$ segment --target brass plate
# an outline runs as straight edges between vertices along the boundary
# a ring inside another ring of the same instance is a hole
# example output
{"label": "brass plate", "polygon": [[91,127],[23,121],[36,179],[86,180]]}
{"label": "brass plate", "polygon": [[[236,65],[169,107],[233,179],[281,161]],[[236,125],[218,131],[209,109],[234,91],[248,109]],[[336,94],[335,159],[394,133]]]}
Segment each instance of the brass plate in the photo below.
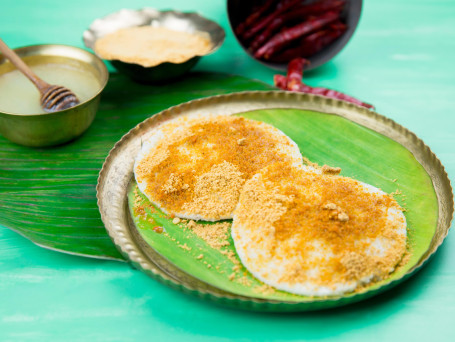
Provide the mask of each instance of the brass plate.
{"label": "brass plate", "polygon": [[[448,232],[453,217],[454,205],[452,190],[450,182],[442,164],[427,146],[413,133],[384,116],[352,104],[315,95],[278,91],[254,91],[215,96],[188,102],[165,110],[140,123],[117,142],[105,161],[98,180],[97,191],[98,204],[102,219],[111,238],[119,250],[134,266],[169,286],[188,293],[220,303],[239,308],[266,311],[307,311],[344,305],[370,297],[394,286],[408,277],[423,265],[442,243]],[[154,128],[176,116],[206,113],[229,115],[253,110],[274,108],[293,108],[337,115],[377,132],[399,143],[409,150],[430,176],[437,196],[439,209],[437,227],[429,247],[414,267],[409,270],[403,277],[376,289],[335,298],[316,298],[310,302],[289,302],[246,297],[227,292],[197,279],[177,267],[151,248],[142,238],[133,223],[128,210],[127,197],[128,186],[133,177],[133,169],[134,159],[141,147],[141,142]]]}

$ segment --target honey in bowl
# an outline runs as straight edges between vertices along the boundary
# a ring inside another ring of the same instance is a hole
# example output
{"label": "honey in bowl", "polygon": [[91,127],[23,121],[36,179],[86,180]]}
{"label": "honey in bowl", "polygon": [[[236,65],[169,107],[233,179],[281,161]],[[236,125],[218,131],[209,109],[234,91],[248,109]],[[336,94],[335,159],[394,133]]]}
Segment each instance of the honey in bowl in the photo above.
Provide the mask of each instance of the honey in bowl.
{"label": "honey in bowl", "polygon": [[[41,114],[45,112],[41,106],[39,92],[33,84],[19,71],[15,69],[0,75],[0,111],[9,113],[20,114]],[[42,64],[30,65],[31,69],[40,77],[44,80],[49,83],[63,86],[73,91],[81,103],[90,99],[100,91],[101,85],[99,81],[90,73],[76,66],[62,63],[44,63]]]}

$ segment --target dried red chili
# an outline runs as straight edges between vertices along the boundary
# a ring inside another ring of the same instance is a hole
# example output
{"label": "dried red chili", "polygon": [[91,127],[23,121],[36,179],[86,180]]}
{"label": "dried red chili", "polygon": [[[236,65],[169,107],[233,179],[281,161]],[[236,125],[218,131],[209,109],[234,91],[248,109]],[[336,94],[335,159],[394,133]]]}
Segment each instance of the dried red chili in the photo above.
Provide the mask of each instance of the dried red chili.
{"label": "dried red chili", "polygon": [[336,99],[342,100],[348,102],[370,109],[374,109],[374,106],[359,100],[349,95],[340,92],[335,90],[319,87],[315,88],[302,84],[294,91],[296,91],[311,94],[320,95],[331,98]]}
{"label": "dried red chili", "polygon": [[250,46],[250,50],[255,51],[265,42],[281,27],[284,22],[283,17],[279,17],[274,19],[268,27],[263,31],[252,41]]}
{"label": "dried red chili", "polygon": [[316,2],[300,6],[292,9],[292,11],[287,12],[277,17],[251,42],[250,49],[254,52],[268,40],[272,35],[286,24],[289,24],[299,19],[304,19],[311,15],[320,14],[332,10],[341,11],[345,4],[345,0],[325,0],[327,1]]}
{"label": "dried red chili", "polygon": [[274,12],[273,12],[259,21],[253,26],[244,33],[243,38],[247,40],[250,39],[259,32],[266,28],[271,22],[281,14],[292,7],[300,2],[302,0],[281,0],[276,7]]}
{"label": "dried red chili", "polygon": [[287,90],[287,80],[286,76],[278,74],[277,74],[275,75],[274,76],[274,85],[279,88],[285,90]]}
{"label": "dried red chili", "polygon": [[241,23],[236,27],[235,31],[237,35],[242,35],[248,27],[252,25],[257,20],[272,6],[275,1],[276,0],[269,0],[255,10]]}
{"label": "dried red chili", "polygon": [[340,13],[332,11],[313,19],[310,19],[302,23],[297,25],[278,33],[272,37],[269,41],[256,51],[257,52],[253,55],[257,58],[268,58],[275,53],[280,50],[286,45],[290,42],[312,32],[316,31],[331,23],[335,21],[339,18]]}
{"label": "dried red chili", "polygon": [[286,85],[288,90],[294,91],[298,91],[299,87],[302,85],[303,69],[305,65],[309,65],[310,63],[309,61],[303,58],[295,58],[289,62],[288,67],[286,81]]}
{"label": "dried red chili", "polygon": [[325,96],[331,98],[338,99],[371,109],[375,109],[372,105],[361,101],[351,96],[338,91],[321,87],[316,87],[314,88],[307,85],[303,84],[302,79],[304,66],[310,62],[303,58],[294,58],[288,65],[288,70],[286,79],[283,75],[275,75],[274,78],[275,85],[280,88],[298,92]]}
{"label": "dried red chili", "polygon": [[321,30],[304,37],[299,43],[298,47],[292,47],[284,50],[270,57],[269,60],[277,63],[287,62],[295,58],[300,57],[304,57],[304,58],[312,56],[324,48],[329,45],[337,39],[344,33],[346,29],[346,25],[342,24],[344,26],[339,26],[334,29],[330,28]]}

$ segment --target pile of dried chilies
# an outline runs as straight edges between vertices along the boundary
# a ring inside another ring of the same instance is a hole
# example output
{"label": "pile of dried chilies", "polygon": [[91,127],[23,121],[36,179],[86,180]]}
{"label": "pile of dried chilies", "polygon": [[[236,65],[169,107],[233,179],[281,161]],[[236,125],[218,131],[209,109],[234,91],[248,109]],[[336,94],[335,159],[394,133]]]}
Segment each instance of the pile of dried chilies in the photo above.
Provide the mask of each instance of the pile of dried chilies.
{"label": "pile of dried chilies", "polygon": [[309,61],[303,58],[296,58],[289,62],[288,67],[287,76],[278,74],[274,76],[274,82],[277,87],[281,89],[325,96],[331,98],[337,99],[353,103],[357,105],[365,107],[369,109],[375,109],[372,105],[361,101],[353,97],[337,91],[320,87],[312,87],[305,85],[302,81],[303,73],[303,69],[305,65],[309,64]]}
{"label": "pile of dried chilies", "polygon": [[296,57],[309,57],[315,54],[333,42],[345,32],[347,27],[340,17],[345,5],[345,0],[267,0],[260,5],[252,8],[252,13],[234,29],[239,38],[257,58],[275,62],[287,62]]}

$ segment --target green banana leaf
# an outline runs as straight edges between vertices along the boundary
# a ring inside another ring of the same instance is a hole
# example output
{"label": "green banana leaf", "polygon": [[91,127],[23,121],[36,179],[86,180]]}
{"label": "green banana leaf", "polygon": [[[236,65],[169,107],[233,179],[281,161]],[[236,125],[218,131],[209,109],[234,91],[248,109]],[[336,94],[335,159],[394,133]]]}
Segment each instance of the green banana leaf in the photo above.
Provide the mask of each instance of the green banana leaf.
{"label": "green banana leaf", "polygon": [[[437,226],[438,214],[438,203],[430,176],[407,149],[398,143],[380,134],[338,116],[294,109],[275,109],[248,112],[240,115],[248,118],[269,123],[281,130],[297,143],[303,156],[321,165],[338,166],[342,168],[342,175],[351,177],[373,185],[389,193],[396,192],[395,198],[406,211],[408,230],[409,257],[404,265],[398,268],[388,279],[371,285],[366,291],[375,289],[392,280],[400,278],[417,263],[429,246]],[[157,209],[150,210],[151,203],[142,194],[140,204],[146,208],[146,216],[137,214],[134,208],[136,183],[133,183],[128,192],[129,206],[134,221],[142,237],[157,251],[177,266],[199,279],[229,292],[245,296],[290,301],[313,301],[312,297],[299,296],[281,291],[270,293],[258,291],[263,284],[242,268],[236,272],[240,277],[233,276],[235,264],[219,250],[211,248],[207,243],[184,226],[173,224],[171,219]],[[235,253],[232,240],[229,236],[230,245],[222,250]],[[157,226],[164,227],[166,234],[158,234],[153,228]],[[244,276],[250,284],[245,284]],[[197,258],[202,254],[204,258]]]}
{"label": "green banana leaf", "polygon": [[237,76],[200,72],[190,74],[181,81],[159,86],[148,86],[135,83],[120,74],[112,74],[102,97],[99,110],[93,124],[83,136],[72,142],[57,147],[37,149],[19,146],[0,136],[0,229],[10,228],[40,246],[59,251],[91,257],[115,259],[124,260],[107,234],[101,220],[96,201],[96,186],[98,173],[109,151],[126,132],[140,122],[163,109],[194,99],[219,94],[249,90],[269,90],[271,87],[263,83]]}

